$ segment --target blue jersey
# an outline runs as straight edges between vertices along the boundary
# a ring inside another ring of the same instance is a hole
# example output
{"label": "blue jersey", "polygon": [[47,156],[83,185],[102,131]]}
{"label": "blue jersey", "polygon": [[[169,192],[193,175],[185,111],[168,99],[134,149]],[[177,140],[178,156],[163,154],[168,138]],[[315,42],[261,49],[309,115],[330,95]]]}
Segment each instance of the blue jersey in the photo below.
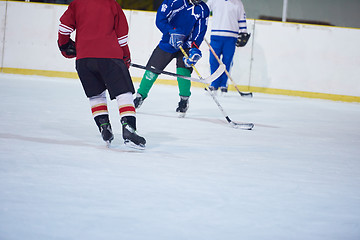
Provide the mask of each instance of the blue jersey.
{"label": "blue jersey", "polygon": [[195,44],[198,48],[203,41],[207,28],[207,24],[210,11],[207,5],[203,1],[197,5],[193,5],[188,2],[188,0],[164,0],[162,4],[159,8],[157,12],[156,21],[156,25],[163,34],[162,38],[158,46],[163,50],[170,53],[174,53],[178,51],[169,44],[170,35],[168,30],[176,29],[186,36],[184,48],[188,48]]}

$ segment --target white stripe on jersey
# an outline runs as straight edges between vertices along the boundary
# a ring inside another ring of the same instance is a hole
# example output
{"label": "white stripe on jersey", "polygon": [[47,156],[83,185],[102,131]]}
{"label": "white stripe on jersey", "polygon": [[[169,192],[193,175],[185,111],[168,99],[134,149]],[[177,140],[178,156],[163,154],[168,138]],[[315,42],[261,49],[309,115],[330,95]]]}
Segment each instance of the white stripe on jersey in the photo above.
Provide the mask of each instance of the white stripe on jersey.
{"label": "white stripe on jersey", "polygon": [[59,27],[59,33],[63,35],[69,35],[75,30],[70,27],[63,24],[60,24]]}
{"label": "white stripe on jersey", "polygon": [[247,32],[246,16],[243,4],[240,0],[208,0],[207,4],[212,12],[213,13],[212,20],[212,29],[211,34],[214,35],[223,36],[238,37],[238,33],[243,32]]}
{"label": "white stripe on jersey", "polygon": [[128,43],[128,35],[127,35],[120,37],[119,39],[118,37],[118,42],[121,47],[123,47],[127,45]]}

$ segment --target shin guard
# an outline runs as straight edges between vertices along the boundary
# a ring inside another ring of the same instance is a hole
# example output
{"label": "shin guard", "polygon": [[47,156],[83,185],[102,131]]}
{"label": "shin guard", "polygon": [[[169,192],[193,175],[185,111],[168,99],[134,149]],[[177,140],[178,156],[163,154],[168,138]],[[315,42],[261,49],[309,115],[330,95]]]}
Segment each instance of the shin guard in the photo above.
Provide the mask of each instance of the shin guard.
{"label": "shin guard", "polygon": [[[178,83],[179,93],[180,96],[184,96],[189,97],[191,94],[190,87],[191,89],[191,81],[181,78],[177,78]],[[177,74],[190,77],[191,76],[191,72],[189,69],[185,68],[177,68]]]}
{"label": "shin guard", "polygon": [[137,91],[140,95],[141,94],[144,99],[147,97],[150,90],[156,80],[158,76],[158,74],[156,74],[148,70],[146,70],[141,81],[139,88]]}

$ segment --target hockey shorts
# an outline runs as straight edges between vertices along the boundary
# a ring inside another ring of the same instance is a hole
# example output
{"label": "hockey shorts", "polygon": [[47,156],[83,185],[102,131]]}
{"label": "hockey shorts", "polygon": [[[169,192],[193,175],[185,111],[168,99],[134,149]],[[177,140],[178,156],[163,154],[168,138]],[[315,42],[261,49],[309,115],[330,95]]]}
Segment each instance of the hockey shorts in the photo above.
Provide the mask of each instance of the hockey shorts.
{"label": "hockey shorts", "polygon": [[109,93],[110,98],[113,99],[117,96],[124,93],[130,92],[134,95],[135,91],[133,84],[129,71],[122,59],[98,58],[85,58],[76,60],[76,69],[86,95],[89,98],[98,95],[107,89]]}
{"label": "hockey shorts", "polygon": [[[175,58],[176,60],[176,67],[179,68],[186,68],[190,70],[190,72],[192,72],[192,68],[187,68],[184,63],[183,59],[183,55],[181,51],[180,51],[173,53],[169,53],[163,50],[158,46],[154,49],[154,50],[146,66],[146,69],[153,72],[157,74],[160,74],[162,70],[164,70],[167,65]],[[188,53],[189,52],[189,48],[184,50]],[[156,70],[153,69],[155,68]]]}

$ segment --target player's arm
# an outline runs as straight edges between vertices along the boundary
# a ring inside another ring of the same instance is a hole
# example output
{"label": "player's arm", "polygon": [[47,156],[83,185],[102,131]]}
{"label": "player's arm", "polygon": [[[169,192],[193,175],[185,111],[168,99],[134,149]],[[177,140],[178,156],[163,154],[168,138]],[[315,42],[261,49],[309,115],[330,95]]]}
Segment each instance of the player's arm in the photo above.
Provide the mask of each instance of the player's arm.
{"label": "player's arm", "polygon": [[237,47],[244,47],[247,43],[250,37],[250,34],[247,33],[247,29],[246,14],[244,8],[242,4],[240,4],[239,12],[239,16],[240,16],[238,21],[239,27],[239,35],[236,44]]}
{"label": "player's arm", "polygon": [[202,6],[201,9],[202,10],[200,14],[201,17],[196,21],[193,31],[189,40],[191,41],[191,47],[195,47],[199,48],[205,36],[207,30],[209,14],[210,14],[209,8],[205,5],[205,7]]}
{"label": "player's arm", "polygon": [[202,57],[202,54],[199,48],[205,36],[207,30],[207,26],[209,14],[209,10],[207,7],[202,9],[201,17],[198,19],[194,27],[194,29],[189,40],[191,44],[190,47],[189,53],[189,57],[188,58],[184,57],[184,62],[187,67],[189,67],[196,64],[198,60]]}
{"label": "player's arm", "polygon": [[117,37],[118,42],[123,51],[123,59],[128,68],[129,68],[131,61],[131,56],[128,44],[128,33],[129,29],[127,20],[125,15],[123,11],[120,6],[120,5],[117,4],[117,14],[115,18],[115,30]]}
{"label": "player's arm", "polygon": [[172,13],[172,1],[165,0],[159,8],[157,12],[156,19],[156,25],[160,31],[164,34],[168,34],[171,29],[173,29],[168,20],[168,18]]}
{"label": "player's arm", "polygon": [[186,36],[181,28],[176,28],[169,23],[169,17],[173,14],[174,8],[178,7],[180,6],[176,6],[180,3],[172,0],[167,0],[162,3],[162,4],[160,8],[158,9],[156,19],[156,25],[158,28],[163,34],[165,36],[169,35],[169,44],[174,48],[178,50],[180,46],[182,46]]}
{"label": "player's arm", "polygon": [[64,13],[60,19],[60,21],[58,33],[58,45],[61,52],[63,56],[67,58],[71,58],[76,57],[76,53],[75,42],[70,38],[71,34],[71,33],[75,31],[75,19],[72,8],[72,4],[70,4],[68,8]]}

